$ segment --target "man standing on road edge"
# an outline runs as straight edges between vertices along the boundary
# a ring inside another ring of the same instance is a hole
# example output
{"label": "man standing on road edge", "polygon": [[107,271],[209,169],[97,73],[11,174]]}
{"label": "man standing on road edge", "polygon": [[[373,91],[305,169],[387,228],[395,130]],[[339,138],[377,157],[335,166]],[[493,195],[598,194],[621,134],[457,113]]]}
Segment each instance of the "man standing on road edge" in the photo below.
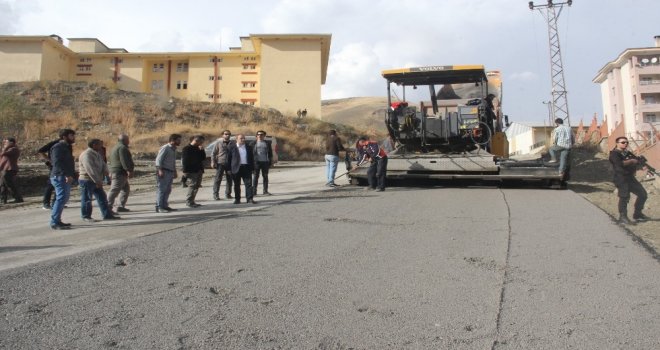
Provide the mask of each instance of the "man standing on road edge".
{"label": "man standing on road edge", "polygon": [[155,164],[157,169],[157,197],[155,209],[158,212],[168,213],[177,210],[169,207],[169,197],[171,193],[173,180],[177,178],[176,163],[176,147],[180,145],[182,136],[179,134],[170,134],[168,143],[161,147],[156,158]]}
{"label": "man standing on road edge", "polygon": [[131,153],[129,148],[130,140],[128,135],[123,133],[118,136],[118,141],[116,145],[112,150],[110,154],[109,170],[111,175],[111,187],[109,192],[108,203],[111,211],[114,206],[115,200],[119,194],[119,205],[116,209],[116,212],[129,212],[130,210],[125,207],[130,193],[130,188],[129,179],[133,177],[134,168],[134,164]]}
{"label": "man standing on road edge", "polygon": [[99,208],[101,212],[103,220],[115,220],[120,218],[112,214],[108,202],[106,194],[103,188],[105,174],[108,174],[108,168],[101,154],[103,143],[100,139],[93,139],[88,142],[88,148],[79,155],[79,181],[81,193],[81,214],[83,221],[92,222],[97,221],[92,218],[92,201],[95,196]]}
{"label": "man standing on road edge", "polygon": [[240,184],[242,179],[245,189],[245,195],[248,203],[257,204],[253,199],[254,192],[252,191],[251,176],[254,166],[254,156],[253,151],[250,146],[245,143],[245,136],[239,133],[236,137],[236,142],[231,144],[228,154],[228,158],[227,161],[232,173],[234,185],[234,204],[240,204],[241,194]]}
{"label": "man standing on road edge", "polygon": [[328,136],[326,140],[326,150],[325,154],[326,168],[326,177],[327,179],[326,186],[330,187],[334,187],[339,186],[334,183],[334,179],[336,174],[337,168],[339,161],[339,151],[346,151],[342,144],[341,139],[337,136],[337,132],[333,129],[328,132]]}
{"label": "man standing on road edge", "polygon": [[51,229],[58,230],[66,229],[70,228],[71,224],[62,222],[61,218],[64,207],[69,199],[72,184],[74,180],[75,172],[75,162],[72,151],[72,146],[75,142],[75,131],[71,129],[63,129],[59,131],[60,141],[51,148],[51,159],[52,169],[50,175],[50,179],[56,193],[56,198],[52,207],[51,214],[50,225]]}
{"label": "man standing on road edge", "polygon": [[229,199],[233,198],[231,195],[233,181],[231,172],[227,162],[227,156],[230,145],[231,132],[228,130],[224,130],[222,136],[215,144],[211,157],[211,167],[216,170],[214,178],[213,189],[213,196],[214,200],[220,200],[219,193],[220,188],[223,176],[226,176],[226,181],[225,198]]}
{"label": "man standing on road edge", "polygon": [[13,203],[22,203],[23,199],[16,185],[15,179],[18,172],[18,159],[20,156],[20,151],[16,143],[16,139],[12,137],[8,137],[3,140],[2,152],[0,154],[0,194],[2,202],[6,204],[7,202],[8,192],[11,192],[14,199]]}
{"label": "man standing on road edge", "polygon": [[252,146],[253,147],[255,164],[254,165],[254,171],[252,181],[253,196],[256,196],[258,188],[260,171],[263,178],[263,195],[272,195],[268,190],[269,181],[268,177],[269,169],[272,163],[273,154],[271,144],[265,141],[266,132],[260,129],[256,134],[256,140]]}
{"label": "man standing on road edge", "polygon": [[206,158],[206,154],[203,146],[205,139],[202,135],[194,135],[191,142],[182,149],[182,171],[184,175],[190,182],[186,199],[186,205],[191,208],[195,208],[201,206],[195,202],[196,195],[201,184],[204,171],[204,162]]}
{"label": "man standing on road edge", "polygon": [[646,221],[650,219],[642,213],[647,196],[647,192],[635,177],[639,161],[636,156],[627,150],[628,144],[628,139],[622,136],[616,138],[616,145],[609,155],[609,160],[612,165],[614,173],[613,181],[617,189],[619,199],[618,204],[619,217],[618,222],[622,224],[633,224],[627,216],[627,205],[630,199],[630,192],[634,193],[637,197],[634,207],[633,219],[639,222]]}
{"label": "man standing on road edge", "polygon": [[[37,152],[42,159],[49,170],[49,174],[52,170],[52,164],[50,160],[51,152],[51,148],[61,140],[57,139],[50,142],[40,148]],[[52,210],[52,204],[56,198],[52,198],[53,196],[54,188],[49,178],[48,178],[45,185],[43,195],[43,204],[42,208],[45,210]]]}

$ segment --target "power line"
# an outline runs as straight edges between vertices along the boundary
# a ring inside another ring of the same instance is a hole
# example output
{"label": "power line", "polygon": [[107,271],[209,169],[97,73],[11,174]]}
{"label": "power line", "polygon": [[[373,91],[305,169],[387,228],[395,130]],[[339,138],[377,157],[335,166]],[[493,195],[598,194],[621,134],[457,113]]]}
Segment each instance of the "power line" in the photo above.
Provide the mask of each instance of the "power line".
{"label": "power line", "polygon": [[561,118],[570,126],[570,122],[567,95],[560,44],[557,21],[565,5],[572,6],[572,0],[556,3],[552,0],[547,0],[547,4],[538,5],[534,5],[533,1],[528,2],[530,10],[537,9],[546,19],[548,26],[548,32],[550,55],[550,68],[552,87],[551,93],[552,97],[552,113],[554,119]]}

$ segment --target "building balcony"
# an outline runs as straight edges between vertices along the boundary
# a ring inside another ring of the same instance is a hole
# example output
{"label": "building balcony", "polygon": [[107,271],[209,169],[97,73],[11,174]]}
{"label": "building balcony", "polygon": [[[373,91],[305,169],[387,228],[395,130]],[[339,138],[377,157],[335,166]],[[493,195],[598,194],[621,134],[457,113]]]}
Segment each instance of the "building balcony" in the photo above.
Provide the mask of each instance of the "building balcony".
{"label": "building balcony", "polygon": [[639,65],[635,67],[635,72],[637,75],[660,74],[660,64],[656,64],[654,65],[649,65],[643,66]]}
{"label": "building balcony", "polygon": [[645,81],[640,81],[637,86],[637,92],[640,93],[660,93],[660,80],[655,80],[647,81],[649,80]]}
{"label": "building balcony", "polygon": [[648,103],[646,104],[642,104],[638,105],[638,111],[641,113],[660,113],[660,103]]}

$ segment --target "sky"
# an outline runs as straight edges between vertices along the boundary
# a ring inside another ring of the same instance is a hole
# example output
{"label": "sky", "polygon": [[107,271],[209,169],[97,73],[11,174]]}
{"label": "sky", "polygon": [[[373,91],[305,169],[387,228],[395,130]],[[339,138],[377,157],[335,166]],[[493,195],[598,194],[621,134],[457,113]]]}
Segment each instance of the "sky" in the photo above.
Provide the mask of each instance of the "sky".
{"label": "sky", "polygon": [[[322,99],[386,95],[386,84],[380,73],[383,69],[436,65],[481,64],[488,70],[501,70],[503,79],[503,111],[513,121],[541,124],[548,121],[547,101],[551,100],[551,88],[547,22],[539,11],[530,11],[527,0],[254,0],[250,1],[202,0],[173,1],[169,0],[115,0],[111,1],[33,0],[0,0],[0,35],[59,35],[64,38],[95,37],[110,47],[122,47],[130,52],[199,51],[226,51],[229,47],[240,46],[239,37],[251,34],[280,34],[303,33],[332,34],[332,39],[326,84],[322,88]],[[660,0],[574,0],[572,6],[564,8],[559,18],[559,32],[571,124],[576,125],[582,118],[587,125],[595,112],[602,119],[600,87],[591,81],[600,69],[626,49],[654,46],[654,36],[660,35],[657,17],[660,12]],[[544,4],[547,0],[537,0],[535,4]]]}

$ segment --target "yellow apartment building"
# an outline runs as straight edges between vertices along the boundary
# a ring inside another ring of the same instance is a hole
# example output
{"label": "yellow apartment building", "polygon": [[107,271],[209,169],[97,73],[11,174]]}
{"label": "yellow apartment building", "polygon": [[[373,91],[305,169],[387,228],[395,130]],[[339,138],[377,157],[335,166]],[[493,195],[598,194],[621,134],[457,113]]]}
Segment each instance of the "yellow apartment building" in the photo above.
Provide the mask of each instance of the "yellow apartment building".
{"label": "yellow apartment building", "polygon": [[275,109],[292,116],[299,110],[307,110],[307,116],[321,118],[321,87],[326,80],[331,40],[331,34],[253,34],[241,38],[241,46],[231,48],[224,52],[169,52],[153,53],[149,52],[133,53],[121,48],[110,48],[95,38],[69,38],[67,47],[60,36],[0,36],[0,84],[9,82],[53,80],[84,81],[92,83],[114,84],[118,89],[157,94],[166,98],[170,97],[218,103],[234,102]]}

